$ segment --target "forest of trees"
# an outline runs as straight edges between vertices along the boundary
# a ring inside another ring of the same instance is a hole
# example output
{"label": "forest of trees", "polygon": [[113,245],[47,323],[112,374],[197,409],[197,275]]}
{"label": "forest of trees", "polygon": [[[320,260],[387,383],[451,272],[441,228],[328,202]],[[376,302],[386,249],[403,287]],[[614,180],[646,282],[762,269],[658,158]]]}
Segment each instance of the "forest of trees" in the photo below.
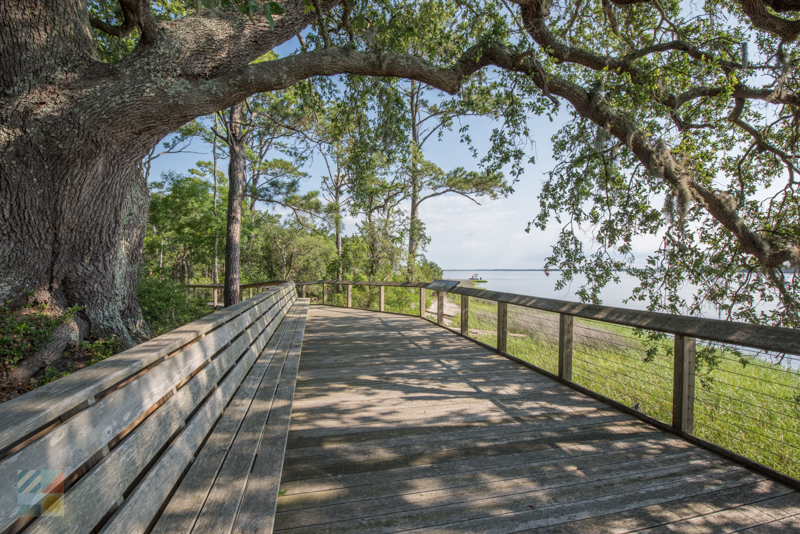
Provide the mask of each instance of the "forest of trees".
{"label": "forest of trees", "polygon": [[[501,173],[467,171],[462,167],[444,170],[424,157],[423,143],[432,135],[452,127],[453,117],[493,112],[493,108],[469,109],[458,98],[422,97],[421,84],[371,80],[354,75],[337,83],[304,83],[284,91],[254,95],[240,105],[188,123],[147,155],[142,164],[143,174],[149,179],[150,205],[140,277],[166,279],[182,283],[231,283],[226,306],[238,301],[238,284],[278,279],[300,281],[317,279],[415,281],[441,277],[441,270],[422,255],[428,241],[418,207],[426,199],[450,192],[472,198],[505,196],[510,190]],[[212,161],[200,160],[185,175],[169,171],[156,178],[150,173],[154,159],[188,151],[210,153]],[[300,194],[301,181],[310,179],[302,165],[315,158],[327,172],[318,177],[321,190]],[[348,217],[360,221],[347,230],[342,220]],[[262,60],[278,59],[272,53]],[[232,244],[239,252],[231,256]],[[231,232],[231,222],[239,228]]]}
{"label": "forest of trees", "polygon": [[[552,140],[556,164],[546,177],[528,230],[558,225],[560,236],[546,265],[560,269],[564,284],[582,274],[589,280],[578,294],[589,302],[623,270],[641,280],[634,297],[648,302],[652,310],[696,313],[709,306],[729,319],[792,327],[800,325],[799,278],[790,273],[800,265],[800,221],[797,198],[800,98],[796,92],[800,3],[768,0],[725,0],[698,5],[678,0],[503,1],[221,0],[10,0],[0,3],[0,299],[11,310],[38,302],[70,317],[56,336],[66,344],[87,336],[114,337],[124,349],[152,336],[136,294],[142,279],[225,282],[225,303],[236,302],[240,282],[273,278],[427,278],[437,269],[424,261],[425,227],[418,207],[430,197],[446,194],[495,197],[509,194],[533,155],[536,121],[568,116]],[[476,157],[475,170],[437,167],[426,155],[432,141],[449,130],[469,145]],[[189,141],[205,146],[208,154],[188,173],[151,176],[152,159],[180,150]],[[329,169],[318,192],[300,195],[304,161],[314,157]],[[487,116],[493,123],[489,146],[473,146],[461,117]],[[632,257],[632,241],[639,236],[656,236],[662,245],[647,259]],[[688,282],[698,289],[689,300],[677,293]],[[274,48],[296,42],[293,52],[278,57]],[[342,228],[347,214],[359,219],[358,228]]]}

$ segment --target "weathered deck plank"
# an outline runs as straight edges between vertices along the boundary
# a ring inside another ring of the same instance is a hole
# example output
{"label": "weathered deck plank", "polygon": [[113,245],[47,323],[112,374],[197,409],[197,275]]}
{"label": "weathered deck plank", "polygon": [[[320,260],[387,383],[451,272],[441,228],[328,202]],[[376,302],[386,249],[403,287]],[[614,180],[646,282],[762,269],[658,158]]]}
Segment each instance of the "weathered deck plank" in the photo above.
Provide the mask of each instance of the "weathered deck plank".
{"label": "weathered deck plank", "polygon": [[756,532],[775,532],[796,526],[800,503],[798,492],[642,422],[419,318],[316,306],[309,311],[281,482],[285,494],[279,498],[274,530],[289,532],[392,532],[418,530],[441,532],[628,532],[651,528],[659,532],[721,532],[744,529]]}

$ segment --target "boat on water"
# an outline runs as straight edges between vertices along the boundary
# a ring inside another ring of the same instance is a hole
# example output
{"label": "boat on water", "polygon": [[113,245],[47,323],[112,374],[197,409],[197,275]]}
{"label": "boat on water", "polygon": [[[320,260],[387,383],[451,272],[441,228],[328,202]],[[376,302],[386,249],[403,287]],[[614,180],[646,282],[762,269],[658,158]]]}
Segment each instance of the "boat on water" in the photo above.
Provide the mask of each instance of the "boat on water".
{"label": "boat on water", "polygon": [[470,280],[481,280],[481,276],[480,278],[479,274],[473,274],[470,278]]}

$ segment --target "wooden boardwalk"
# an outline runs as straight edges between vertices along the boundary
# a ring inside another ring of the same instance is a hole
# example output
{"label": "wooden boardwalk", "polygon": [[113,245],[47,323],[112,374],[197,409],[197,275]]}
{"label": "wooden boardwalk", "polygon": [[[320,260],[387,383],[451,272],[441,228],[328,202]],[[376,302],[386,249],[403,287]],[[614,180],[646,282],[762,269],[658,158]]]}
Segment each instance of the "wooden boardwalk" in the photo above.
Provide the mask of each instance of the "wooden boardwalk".
{"label": "wooden boardwalk", "polygon": [[727,532],[770,533],[800,532],[800,493],[646,424],[420,318],[319,306],[311,308],[305,333],[283,473],[275,529],[284,532],[372,533],[410,531],[502,533],[538,530],[542,532]]}

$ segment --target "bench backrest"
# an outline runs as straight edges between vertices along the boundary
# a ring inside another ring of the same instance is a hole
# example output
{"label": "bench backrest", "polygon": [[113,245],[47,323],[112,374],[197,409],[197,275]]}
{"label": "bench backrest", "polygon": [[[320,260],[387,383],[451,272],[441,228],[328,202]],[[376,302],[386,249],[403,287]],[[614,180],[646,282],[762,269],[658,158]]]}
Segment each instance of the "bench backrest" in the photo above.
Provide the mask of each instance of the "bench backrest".
{"label": "bench backrest", "polygon": [[[151,507],[161,507],[265,345],[297,297],[293,282],[287,282],[236,304],[0,405],[0,532],[14,532],[35,520],[25,532],[87,532],[101,526],[122,503],[138,481],[155,469],[166,496],[153,487]],[[52,508],[26,510],[26,504],[35,501],[37,492],[51,494]],[[36,480],[52,481],[51,488],[37,487]],[[40,519],[27,517],[42,512]]]}

